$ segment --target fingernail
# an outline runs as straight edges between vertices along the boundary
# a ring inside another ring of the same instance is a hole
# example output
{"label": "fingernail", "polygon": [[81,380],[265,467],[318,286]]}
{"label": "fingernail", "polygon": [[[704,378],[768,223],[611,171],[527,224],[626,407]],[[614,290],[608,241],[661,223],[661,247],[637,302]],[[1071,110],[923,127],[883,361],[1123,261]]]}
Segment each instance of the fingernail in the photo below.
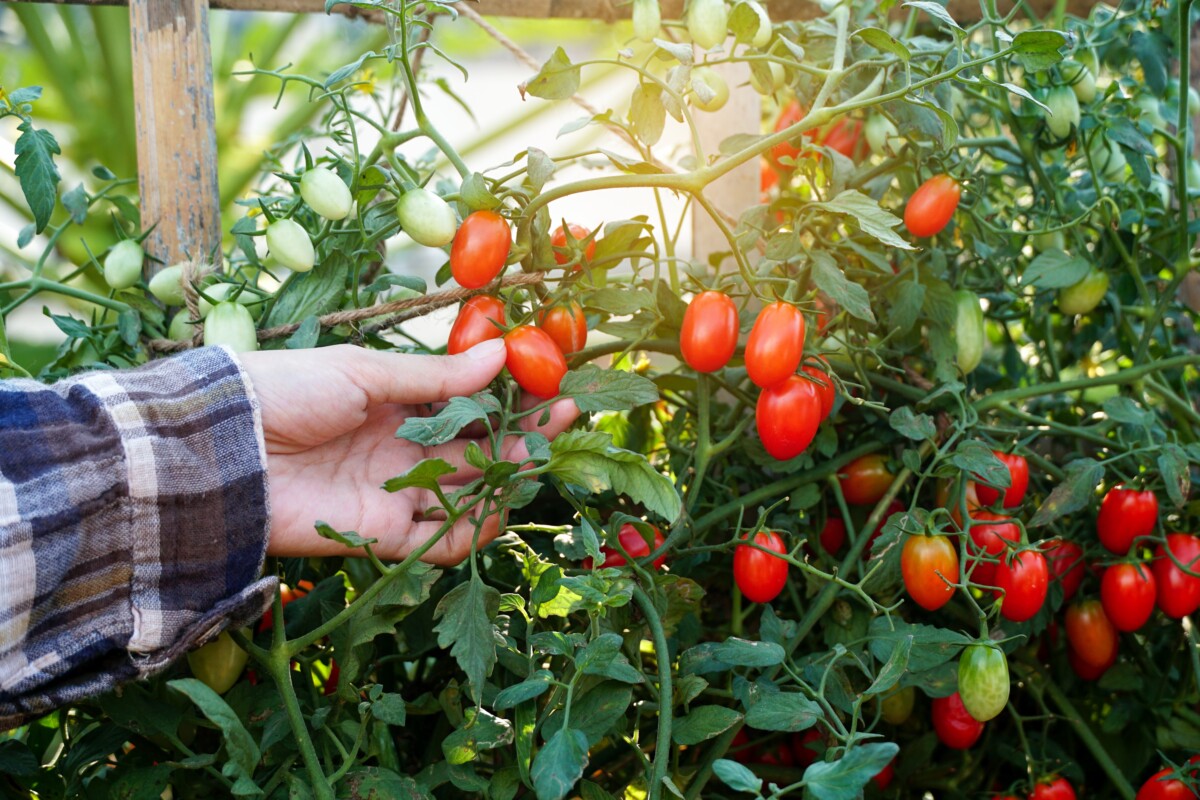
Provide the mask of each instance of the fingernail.
{"label": "fingernail", "polygon": [[477,360],[487,360],[505,351],[505,345],[502,338],[496,338],[478,344],[468,350],[467,353],[470,358]]}

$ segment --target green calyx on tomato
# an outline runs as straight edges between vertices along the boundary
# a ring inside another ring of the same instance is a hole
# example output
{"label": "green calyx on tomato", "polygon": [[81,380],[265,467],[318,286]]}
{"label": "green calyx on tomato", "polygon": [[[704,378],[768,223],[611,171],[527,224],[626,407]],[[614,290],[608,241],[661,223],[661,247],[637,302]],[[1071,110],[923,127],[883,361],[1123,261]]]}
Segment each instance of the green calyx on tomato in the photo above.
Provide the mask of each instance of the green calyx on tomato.
{"label": "green calyx on tomato", "polygon": [[978,297],[971,290],[962,289],[954,293],[956,311],[954,332],[957,351],[957,363],[960,370],[964,375],[970,374],[981,363],[985,341],[984,316]]}
{"label": "green calyx on tomato", "polygon": [[984,723],[998,716],[1006,706],[1009,698],[1011,685],[1006,655],[997,645],[990,643],[976,643],[967,646],[960,657],[958,673],[958,689],[964,707],[973,718]]}
{"label": "green calyx on tomato", "polygon": [[498,213],[487,209],[469,214],[454,235],[449,261],[452,276],[463,288],[474,289],[482,288],[496,279],[503,270],[511,248],[511,230],[508,222]]}
{"label": "green calyx on tomato", "polygon": [[1061,313],[1069,315],[1080,315],[1089,313],[1102,301],[1109,287],[1109,274],[1093,266],[1084,278],[1071,286],[1059,289],[1058,296],[1058,303]]}
{"label": "green calyx on tomato", "polygon": [[597,245],[590,229],[576,224],[568,224],[555,230],[551,237],[551,245],[554,251],[554,256],[556,263],[562,266],[575,262],[575,270],[580,269],[584,265],[588,265],[594,259]]}
{"label": "green calyx on tomato", "polygon": [[457,227],[457,218],[453,208],[437,194],[424,188],[415,188],[405,192],[397,202],[396,213],[402,228],[415,242],[423,246],[439,248],[449,244],[454,240]]}
{"label": "green calyx on tomato", "polygon": [[204,346],[227,346],[235,352],[252,352],[258,349],[257,333],[254,320],[249,310],[241,303],[226,301],[217,304],[209,313],[205,320],[204,329]]}
{"label": "green calyx on tomato", "polygon": [[266,231],[266,237],[269,253],[283,266],[296,272],[309,272],[315,264],[315,251],[312,241],[307,232],[300,224],[291,219],[279,219],[269,225]]}
{"label": "green calyx on tomato", "polygon": [[725,0],[692,0],[687,11],[686,21],[688,32],[693,42],[703,50],[710,50],[726,41],[729,14]]}
{"label": "green calyx on tomato", "polygon": [[303,174],[300,181],[300,191],[303,201],[318,215],[330,221],[340,221],[348,217],[353,207],[353,199],[349,187],[334,171],[324,167],[314,167]]}
{"label": "green calyx on tomato", "polygon": [[103,272],[105,281],[111,288],[120,290],[132,287],[141,279],[145,256],[143,248],[138,242],[131,240],[122,240],[112,247],[105,259]]}
{"label": "green calyx on tomato", "polygon": [[193,675],[218,694],[224,694],[235,684],[243,672],[248,660],[248,654],[237,645],[228,631],[223,631],[218,638],[187,654],[187,660]]}

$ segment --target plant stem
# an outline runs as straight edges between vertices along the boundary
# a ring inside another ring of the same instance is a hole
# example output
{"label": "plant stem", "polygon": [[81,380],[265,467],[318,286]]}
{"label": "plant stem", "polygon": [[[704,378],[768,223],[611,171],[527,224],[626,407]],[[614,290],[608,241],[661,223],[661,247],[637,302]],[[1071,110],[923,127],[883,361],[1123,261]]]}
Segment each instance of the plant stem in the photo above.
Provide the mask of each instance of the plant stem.
{"label": "plant stem", "polygon": [[633,598],[641,609],[649,627],[654,641],[659,680],[658,727],[652,774],[648,783],[648,800],[660,800],[662,793],[663,781],[666,776],[670,760],[672,727],[672,700],[673,694],[669,645],[657,611],[651,599],[641,587],[634,586]]}

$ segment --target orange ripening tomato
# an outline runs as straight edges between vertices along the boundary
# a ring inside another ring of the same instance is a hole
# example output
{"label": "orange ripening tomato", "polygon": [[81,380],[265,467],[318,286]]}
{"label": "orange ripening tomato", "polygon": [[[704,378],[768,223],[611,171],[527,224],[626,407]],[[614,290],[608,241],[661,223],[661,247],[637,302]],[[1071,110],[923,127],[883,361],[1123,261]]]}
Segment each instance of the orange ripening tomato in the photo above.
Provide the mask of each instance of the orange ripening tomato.
{"label": "orange ripening tomato", "polygon": [[857,153],[863,126],[862,120],[840,118],[830,125],[824,135],[820,137],[818,143],[853,160]]}
{"label": "orange ripening tomato", "polygon": [[693,298],[685,312],[680,335],[680,346],[684,361],[697,372],[710,373],[724,367],[735,352],[739,328],[737,308],[733,300],[720,291],[705,291]]}
{"label": "orange ripening tomato", "polygon": [[838,473],[840,487],[847,502],[852,505],[876,505],[890,487],[895,477],[888,469],[886,456],[878,454],[870,454],[854,460],[841,469]]}
{"label": "orange ripening tomato", "polygon": [[780,183],[780,175],[766,158],[760,159],[760,192],[763,197],[769,199],[769,193]]}
{"label": "orange ripening tomato", "polygon": [[[280,591],[281,604],[285,609],[288,604],[304,596],[313,589],[313,582],[306,580],[300,580],[295,588],[281,584]],[[261,633],[271,629],[273,625],[273,605],[265,611],[256,631]]]}
{"label": "orange ripening tomato", "polygon": [[512,330],[504,337],[507,349],[506,365],[518,385],[524,390],[542,399],[549,399],[558,395],[561,381],[568,369],[562,352],[552,338],[543,330],[530,325],[522,325]]}
{"label": "orange ripening tomato", "polygon": [[955,589],[951,584],[957,583],[959,578],[959,561],[957,552],[947,536],[909,536],[904,544],[901,555],[901,569],[905,588],[916,603],[926,610],[933,611],[939,609],[952,599]]}
{"label": "orange ripening tomato", "polygon": [[[556,262],[560,265],[565,265],[574,259],[574,254],[570,252],[572,248],[568,243],[566,232],[561,225],[551,236],[551,245],[555,249],[554,254]],[[591,229],[575,224],[568,224],[568,230],[576,243],[586,239],[591,233]],[[576,264],[574,269],[578,270],[584,264],[590,264],[595,255],[596,247],[596,242],[593,238],[587,245],[583,255],[582,264]]]}
{"label": "orange ripening tomato", "polygon": [[538,316],[538,326],[547,332],[565,355],[570,355],[582,349],[586,344],[588,330],[587,323],[582,307],[574,300],[566,304],[559,304],[540,310]]}
{"label": "orange ripening tomato", "polygon": [[489,295],[476,295],[464,304],[450,331],[446,352],[451,355],[461,353],[482,342],[501,337],[504,333],[502,326],[506,324],[505,305],[501,299]]}
{"label": "orange ripening tomato", "polygon": [[929,179],[914,192],[907,203],[904,214],[905,225],[914,236],[923,237],[931,237],[942,231],[950,222],[961,198],[961,187],[952,177],[942,174]]}
{"label": "orange ripening tomato", "polygon": [[802,359],[805,334],[805,323],[803,315],[797,307],[781,301],[766,306],[759,314],[750,333],[745,350],[745,362],[749,378],[758,386],[765,389],[777,385],[796,373]]}
{"label": "orange ripening tomato", "polygon": [[797,375],[792,375],[783,382],[762,391],[757,402],[755,416],[757,430],[765,448],[770,455],[779,460],[788,460],[801,454],[812,441],[822,420],[821,400],[815,383]]}
{"label": "orange ripening tomato", "polygon": [[1069,607],[1066,613],[1066,629],[1068,640],[1073,650],[1082,661],[1095,668],[1105,667],[1115,661],[1119,644],[1119,635],[1115,627],[1106,615],[1100,601],[1092,599],[1075,603]]}
{"label": "orange ripening tomato", "polygon": [[[774,126],[774,131],[778,133],[803,119],[807,112],[797,101],[793,100],[782,110]],[[770,152],[770,160],[784,169],[790,169],[780,163],[784,157],[794,160],[800,155],[799,145],[803,142],[799,136],[791,140],[775,145]]]}
{"label": "orange ripening tomato", "polygon": [[508,223],[499,213],[484,210],[475,212],[467,216],[455,234],[451,248],[449,261],[452,276],[462,286],[469,289],[481,288],[495,279],[503,269],[511,248],[511,231]]}

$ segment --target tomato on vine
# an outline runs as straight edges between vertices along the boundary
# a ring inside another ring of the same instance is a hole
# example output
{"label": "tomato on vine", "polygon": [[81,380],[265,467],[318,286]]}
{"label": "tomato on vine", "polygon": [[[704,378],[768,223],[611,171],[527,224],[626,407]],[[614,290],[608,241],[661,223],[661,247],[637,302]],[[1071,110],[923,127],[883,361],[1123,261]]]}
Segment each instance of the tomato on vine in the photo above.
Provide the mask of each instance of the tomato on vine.
{"label": "tomato on vine", "polygon": [[586,344],[588,332],[586,317],[580,304],[572,300],[539,310],[537,321],[539,327],[551,337],[564,355],[568,356],[583,349]]}
{"label": "tomato on vine", "polygon": [[563,353],[555,342],[545,331],[530,325],[523,325],[513,329],[504,337],[507,348],[506,366],[519,386],[524,390],[542,399],[549,399],[558,395],[561,381],[568,369]]}
{"label": "tomato on vine", "polygon": [[970,533],[970,540],[967,544],[968,560],[968,572],[972,583],[984,586],[995,586],[996,560],[1004,554],[1010,545],[1019,543],[1021,536],[1020,528],[1010,517],[987,511],[977,511],[971,516]]}
{"label": "tomato on vine", "polygon": [[1155,578],[1148,564],[1124,562],[1112,565],[1106,569],[1101,581],[1101,599],[1104,610],[1116,629],[1123,632],[1134,632],[1143,627],[1154,611],[1157,591]]}
{"label": "tomato on vine", "polygon": [[1115,660],[1119,644],[1117,630],[1107,616],[1099,600],[1091,599],[1078,602],[1070,606],[1066,613],[1065,626],[1068,640],[1073,650],[1081,660],[1093,667],[1106,667]]}
{"label": "tomato on vine", "polygon": [[1182,781],[1174,777],[1175,771],[1169,768],[1165,768],[1156,773],[1146,780],[1137,793],[1136,800],[1194,800],[1197,794]]}
{"label": "tomato on vine", "polygon": [[1075,800],[1076,794],[1070,783],[1062,776],[1052,775],[1038,782],[1029,796],[1029,800]]}
{"label": "tomato on vine", "polygon": [[450,331],[447,346],[447,353],[453,355],[464,352],[482,342],[502,337],[504,333],[503,327],[506,323],[505,303],[497,297],[489,295],[477,295],[468,300],[461,309]]}
{"label": "tomato on vine", "polygon": [[878,773],[872,777],[872,780],[880,791],[885,791],[894,779],[895,774],[894,763],[894,758]]}
{"label": "tomato on vine", "polygon": [[[995,456],[1004,464],[1008,471],[1010,478],[1010,484],[1008,488],[1003,490],[1003,508],[1013,508],[1019,506],[1023,500],[1028,489],[1029,477],[1029,468],[1027,460],[1019,454],[1008,454],[993,450]],[[976,476],[975,485],[976,497],[982,506],[993,506],[1001,496],[1001,490],[990,486]]]}
{"label": "tomato on vine", "polygon": [[1085,574],[1085,561],[1082,547],[1075,542],[1061,539],[1053,539],[1043,543],[1042,550],[1047,559],[1055,579],[1061,582],[1063,590],[1063,602],[1069,602],[1078,590]]}
{"label": "tomato on vine", "polygon": [[680,347],[684,361],[697,372],[710,373],[723,368],[735,352],[738,338],[738,312],[734,301],[722,292],[710,290],[696,295],[689,304],[684,315],[680,336]]}
{"label": "tomato on vine", "polygon": [[839,485],[846,502],[852,505],[875,505],[885,495],[895,479],[895,475],[888,469],[886,456],[879,454],[869,454],[851,461],[838,472]]}
{"label": "tomato on vine", "polygon": [[218,694],[223,694],[230,690],[242,674],[248,660],[248,653],[235,642],[228,631],[223,631],[216,639],[187,654],[187,660],[193,675]]}
{"label": "tomato on vine", "polygon": [[[778,596],[786,584],[789,564],[784,559],[745,544],[740,544],[735,547],[733,561],[733,575],[738,588],[747,599],[757,603],[768,603]],[[781,555],[786,555],[788,551],[778,532],[760,531],[753,535],[753,540],[748,533],[742,538]]]}
{"label": "tomato on vine", "polygon": [[904,222],[910,233],[918,237],[931,237],[941,232],[950,222],[961,198],[961,186],[950,176],[944,174],[931,177],[917,189],[909,199],[904,212]]}
{"label": "tomato on vine", "polygon": [[884,696],[880,702],[881,716],[888,723],[894,725],[901,725],[909,719],[915,705],[915,689],[911,686],[896,689]]}
{"label": "tomato on vine", "polygon": [[1061,312],[1071,316],[1086,314],[1095,309],[1103,299],[1107,292],[1110,280],[1108,273],[1093,267],[1084,278],[1075,284],[1059,289],[1058,296],[1058,304]]}
{"label": "tomato on vine", "polygon": [[[653,550],[657,550],[665,540],[657,526],[651,526],[653,533],[653,547],[649,546],[642,534],[633,523],[624,523],[617,534],[620,546],[634,559],[639,559],[649,555]],[[603,567],[619,567],[627,565],[628,561],[619,549],[606,546],[600,549],[604,557]],[[666,562],[667,556],[665,552],[652,562],[653,569],[661,569]],[[586,557],[582,563],[582,569],[591,569],[593,565],[592,557]]]}
{"label": "tomato on vine", "polygon": [[758,434],[767,452],[778,460],[788,460],[801,454],[811,443],[823,418],[820,395],[814,383],[797,375],[792,375],[781,383],[762,391],[756,404],[755,419]]}
{"label": "tomato on vine", "polygon": [[1164,614],[1173,619],[1180,619],[1200,609],[1200,579],[1184,572],[1177,563],[1200,575],[1200,538],[1189,534],[1173,533],[1166,536],[1166,545],[1159,545],[1156,549],[1152,570],[1157,586],[1157,603]]}
{"label": "tomato on vine", "polygon": [[1102,544],[1112,553],[1123,556],[1128,553],[1135,540],[1152,534],[1158,519],[1158,502],[1155,494],[1150,490],[1140,491],[1117,486],[1109,490],[1102,501],[1097,520],[1097,534]]}
{"label": "tomato on vine", "polygon": [[[565,228],[561,226],[551,235],[551,244],[554,249],[555,262],[561,266],[569,263],[577,257],[579,245],[591,235],[591,229],[575,224],[570,224]],[[583,249],[581,261],[574,266],[576,270],[591,263],[595,256],[596,248],[596,241],[592,238]],[[567,235],[568,229],[572,240],[569,244]]]}
{"label": "tomato on vine", "polygon": [[949,748],[962,750],[969,749],[978,741],[986,724],[977,720],[968,713],[958,691],[949,696],[936,698],[932,701],[931,714],[934,727],[939,740]]}
{"label": "tomato on vine", "polygon": [[843,519],[835,516],[830,516],[826,520],[819,535],[819,540],[823,549],[831,555],[836,555],[844,545],[846,540],[846,527]]}
{"label": "tomato on vine", "polygon": [[801,371],[811,377],[816,387],[821,404],[821,413],[822,419],[827,419],[831,413],[836,400],[836,390],[832,378],[825,372],[815,366],[807,365],[802,367]]}
{"label": "tomato on vine", "polygon": [[987,643],[974,643],[966,647],[960,657],[958,672],[958,692],[963,706],[970,716],[981,723],[989,721],[999,715],[1007,705],[1011,688],[1007,658],[998,645]]}
{"label": "tomato on vine", "polygon": [[766,389],[777,385],[795,374],[801,362],[805,335],[805,322],[802,312],[794,305],[780,301],[766,306],[759,314],[749,335],[745,351],[745,365],[751,381],[761,388]]}
{"label": "tomato on vine", "polygon": [[1017,551],[1011,558],[1002,556],[994,571],[993,582],[996,597],[1000,600],[1001,615],[1010,621],[1021,622],[1031,619],[1040,611],[1045,603],[1049,586],[1049,569],[1045,556],[1036,550]]}
{"label": "tomato on vine", "polygon": [[489,210],[481,210],[469,214],[454,235],[449,260],[452,277],[464,288],[475,289],[485,286],[495,280],[503,270],[511,248],[511,232],[509,224],[500,214]]}
{"label": "tomato on vine", "polygon": [[1086,681],[1097,681],[1115,664],[1117,657],[1115,651],[1110,660],[1100,665],[1093,665],[1084,660],[1072,646],[1068,645],[1067,650],[1069,664],[1078,677]]}
{"label": "tomato on vine", "polygon": [[916,603],[925,609],[931,611],[939,609],[952,599],[959,576],[959,561],[957,551],[947,536],[912,535],[907,538],[901,553],[901,571],[906,590]]}

